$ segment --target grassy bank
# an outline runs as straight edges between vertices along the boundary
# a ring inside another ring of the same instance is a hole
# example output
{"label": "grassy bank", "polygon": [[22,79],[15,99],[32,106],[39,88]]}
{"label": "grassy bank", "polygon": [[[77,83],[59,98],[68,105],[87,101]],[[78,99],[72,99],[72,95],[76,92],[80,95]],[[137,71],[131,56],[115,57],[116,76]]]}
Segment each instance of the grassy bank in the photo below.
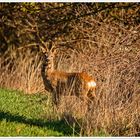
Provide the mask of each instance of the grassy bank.
{"label": "grassy bank", "polygon": [[70,136],[72,135],[72,131],[67,124],[64,123],[64,121],[52,120],[54,121],[49,120],[47,116],[51,110],[51,108],[47,107],[47,96],[43,94],[26,95],[20,92],[7,90],[4,89],[0,89],[0,136]]}

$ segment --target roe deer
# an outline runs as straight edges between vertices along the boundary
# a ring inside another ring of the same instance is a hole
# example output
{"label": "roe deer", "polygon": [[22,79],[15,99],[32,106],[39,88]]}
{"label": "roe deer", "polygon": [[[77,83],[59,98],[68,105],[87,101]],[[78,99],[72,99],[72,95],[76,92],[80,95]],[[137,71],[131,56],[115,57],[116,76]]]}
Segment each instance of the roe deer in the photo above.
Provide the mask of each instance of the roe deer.
{"label": "roe deer", "polygon": [[52,93],[53,93],[53,102],[56,104],[58,104],[61,95],[76,95],[77,97],[88,98],[92,100],[93,97],[94,99],[95,93],[96,83],[94,79],[86,73],[84,72],[74,73],[70,73],[59,71],[54,70],[54,56],[56,52],[56,50],[52,49],[50,49],[48,53],[48,51],[45,52],[43,61],[42,68],[41,72],[43,80],[45,87],[46,90]]}

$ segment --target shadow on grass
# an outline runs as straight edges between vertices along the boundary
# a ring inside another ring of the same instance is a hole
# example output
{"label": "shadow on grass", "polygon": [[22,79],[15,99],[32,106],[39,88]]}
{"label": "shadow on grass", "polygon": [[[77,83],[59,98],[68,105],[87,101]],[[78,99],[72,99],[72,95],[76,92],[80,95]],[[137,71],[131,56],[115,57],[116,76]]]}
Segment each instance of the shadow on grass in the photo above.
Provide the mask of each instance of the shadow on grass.
{"label": "shadow on grass", "polygon": [[66,123],[64,120],[56,121],[46,121],[42,119],[30,119],[23,116],[21,116],[14,114],[9,113],[11,112],[6,112],[0,111],[0,121],[4,119],[6,119],[6,121],[11,122],[15,122],[22,123],[32,126],[45,127],[54,131],[58,131],[59,132],[64,134],[62,135],[68,136],[72,136],[73,132],[72,128],[68,125]]}

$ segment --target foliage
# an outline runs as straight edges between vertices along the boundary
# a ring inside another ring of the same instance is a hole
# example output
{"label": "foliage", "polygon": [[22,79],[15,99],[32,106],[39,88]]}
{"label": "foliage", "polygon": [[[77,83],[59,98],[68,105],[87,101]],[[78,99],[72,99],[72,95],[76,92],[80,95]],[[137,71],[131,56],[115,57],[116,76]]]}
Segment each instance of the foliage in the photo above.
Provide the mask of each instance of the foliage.
{"label": "foliage", "polygon": [[[45,45],[49,41],[63,40],[67,40],[66,36],[75,39],[81,38],[80,39],[84,38],[84,36],[78,32],[75,31],[75,27],[78,25],[82,25],[84,21],[88,18],[98,19],[100,22],[104,22],[105,20],[110,21],[114,21],[122,24],[128,27],[135,25],[139,24],[139,3],[0,3],[0,15],[1,19],[0,24],[1,24],[0,35],[1,40],[0,44],[1,48],[0,52],[2,53],[6,51],[8,48],[13,49],[19,47],[25,47],[32,46],[34,48],[39,45]],[[89,29],[90,27],[88,24],[84,26]]]}

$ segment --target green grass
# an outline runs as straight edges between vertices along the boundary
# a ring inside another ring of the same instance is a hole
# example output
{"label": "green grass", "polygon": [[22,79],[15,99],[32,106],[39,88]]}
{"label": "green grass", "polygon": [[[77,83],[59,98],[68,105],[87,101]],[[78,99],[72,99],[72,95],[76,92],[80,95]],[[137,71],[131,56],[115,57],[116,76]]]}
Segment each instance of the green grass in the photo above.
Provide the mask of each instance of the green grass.
{"label": "green grass", "polygon": [[0,89],[0,136],[72,136],[73,132],[71,128],[62,120],[59,121],[55,119],[54,120],[50,120],[43,116],[47,115],[51,114],[52,107],[47,104],[47,95],[43,94],[36,94],[28,95],[21,92],[8,90],[4,89]]}

